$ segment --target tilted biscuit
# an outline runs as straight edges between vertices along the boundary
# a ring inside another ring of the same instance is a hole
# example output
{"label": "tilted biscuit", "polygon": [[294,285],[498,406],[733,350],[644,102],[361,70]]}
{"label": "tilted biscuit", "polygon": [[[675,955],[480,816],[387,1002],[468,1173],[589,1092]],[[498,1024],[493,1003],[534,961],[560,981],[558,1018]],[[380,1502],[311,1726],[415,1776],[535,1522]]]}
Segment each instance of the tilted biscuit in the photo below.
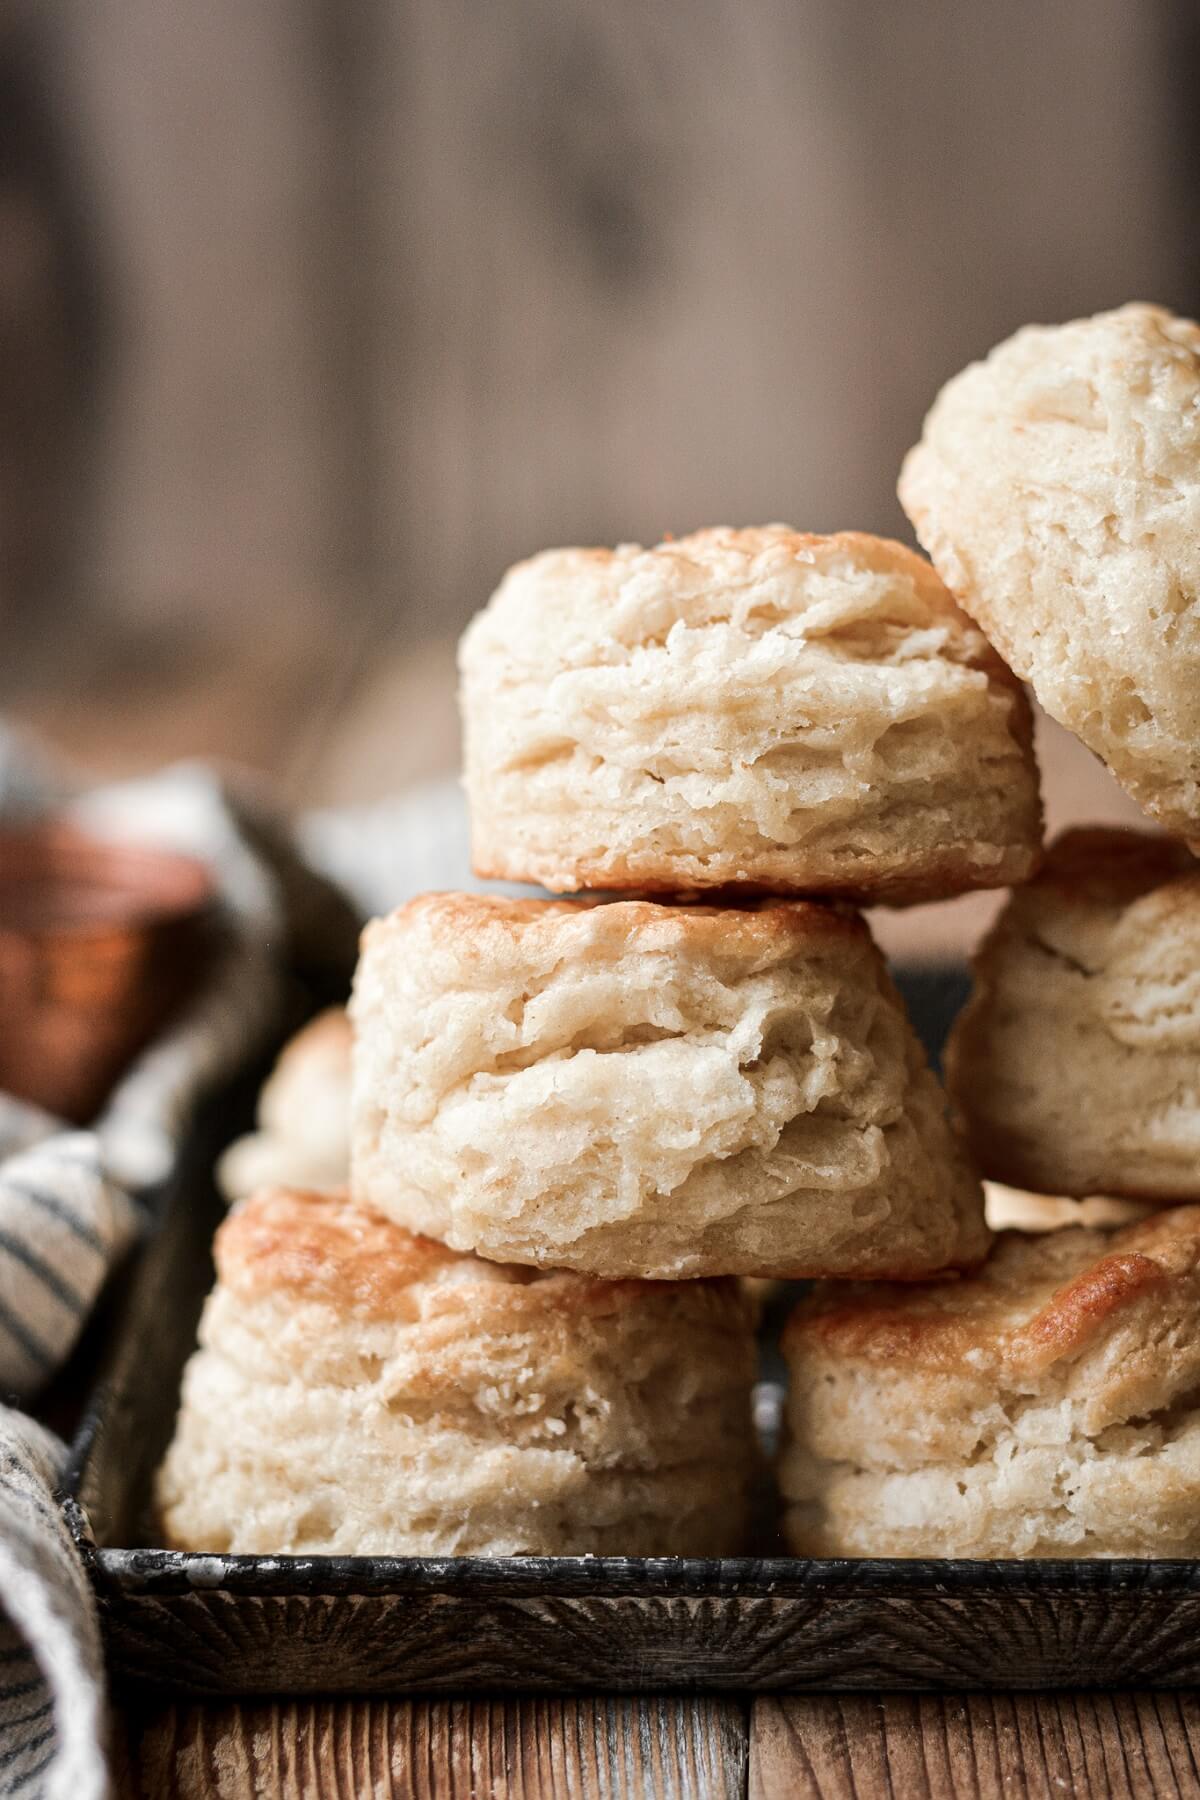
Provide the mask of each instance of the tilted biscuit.
{"label": "tilted biscuit", "polygon": [[755,1351],[748,1312],[733,1282],[613,1284],[486,1263],[421,1239],[339,1197],[278,1190],[261,1193],[235,1209],[216,1237],[218,1280],[201,1320],[199,1348],[188,1365],[174,1438],[157,1479],[157,1504],[166,1539],[174,1547],[232,1553],[451,1555],[724,1554],[741,1550],[752,1452],[750,1397]]}
{"label": "tilted biscuit", "polygon": [[1032,884],[1015,892],[976,956],[973,995],[952,1030],[946,1053],[947,1081],[985,1175],[1013,1186],[1058,1196],[1104,1195],[1146,1200],[1192,1199],[1200,1195],[1200,867],[1182,846],[1147,833],[1093,829],[1068,832],[1052,846],[1045,869]]}
{"label": "tilted biscuit", "polygon": [[783,1334],[789,1372],[788,1439],[780,1464],[786,1535],[796,1554],[821,1556],[1022,1557],[1195,1556],[1200,1550],[1200,1416],[1195,1401],[1200,1372],[1200,1206],[1169,1209],[1114,1233],[1076,1228],[1034,1237],[1005,1233],[975,1277],[917,1287],[825,1286],[799,1305]]}
{"label": "tilted biscuit", "polygon": [[1101,757],[1134,799],[1167,829],[1187,838],[1200,836],[1200,326],[1140,303],[1057,327],[1028,326],[946,384],[926,419],[922,439],[905,460],[899,486],[900,499],[941,576],[1049,712]]}
{"label": "tilted biscuit", "polygon": [[549,551],[512,569],[463,639],[461,659],[467,781],[475,872],[567,890],[594,889],[673,893],[723,887],[904,903],[1022,880],[1036,863],[1041,817],[1025,694],[925,561],[901,545],[856,532],[820,537],[773,526],[749,530],[713,529],[648,549]]}
{"label": "tilted biscuit", "polygon": [[949,1125],[942,1095],[864,922],[832,906],[781,902],[750,909],[661,906],[644,900],[598,904],[447,894],[422,897],[366,929],[352,1006],[356,1029],[352,1138],[353,1193],[410,1228],[497,1260],[573,1268],[600,1276],[690,1277],[710,1274],[915,1276],[980,1260],[987,1244],[980,1187]]}

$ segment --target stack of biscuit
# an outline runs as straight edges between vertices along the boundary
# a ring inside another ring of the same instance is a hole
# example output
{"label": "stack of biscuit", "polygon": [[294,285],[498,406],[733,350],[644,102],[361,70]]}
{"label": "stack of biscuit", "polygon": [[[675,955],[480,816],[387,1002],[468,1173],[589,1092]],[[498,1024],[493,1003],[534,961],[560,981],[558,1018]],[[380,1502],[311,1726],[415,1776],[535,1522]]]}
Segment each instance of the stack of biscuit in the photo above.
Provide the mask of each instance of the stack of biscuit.
{"label": "stack of biscuit", "polygon": [[[865,534],[713,529],[656,547],[548,552],[511,570],[462,643],[466,775],[476,873],[574,898],[428,894],[367,928],[355,984],[348,1193],[259,1188],[237,1206],[217,1238],[217,1274],[158,1491],[166,1535],[177,1546],[223,1551],[466,1554],[727,1554],[745,1547],[755,1335],[736,1276],[815,1280],[784,1334],[792,1385],[780,1475],[787,1538],[797,1554],[1148,1554],[1191,1545],[1190,1330],[1200,1276],[1200,1208],[1180,1207],[1111,1237],[1093,1228],[991,1239],[972,1149],[988,1177],[1044,1192],[1190,1200],[1188,1130],[1200,1134],[1191,1031],[1200,1018],[1187,850],[1140,839],[1067,839],[1041,864],[1041,817],[1028,701],[988,638],[1163,820],[1200,838],[1196,593],[1183,552],[1195,418],[1167,431],[1187,364],[1200,417],[1200,332],[1145,307],[1018,340],[949,385],[905,469],[901,494],[934,561]],[[1016,894],[988,944],[949,1060],[964,1142],[859,909],[1007,886]],[[272,1168],[295,1181],[275,1105],[225,1176],[236,1190]],[[1156,669],[1149,619],[1171,639]]]}
{"label": "stack of biscuit", "polygon": [[[1040,874],[1015,892],[976,956],[974,991],[946,1049],[949,1086],[983,1176],[1007,1185],[1001,1202],[1012,1220],[1035,1227],[1083,1212],[1088,1222],[1049,1234],[1002,1233],[980,1273],[951,1287],[823,1289],[797,1311],[786,1332],[791,1438],[780,1469],[788,1538],[798,1553],[913,1556],[1193,1556],[1200,1552],[1200,1205],[1200,1174],[1200,870],[1186,844],[1200,837],[1200,328],[1140,304],[1059,328],[1028,328],[948,383],[902,471],[899,494],[935,566],[1052,716],[1079,735],[1170,837],[1135,831],[1071,830],[1051,846]],[[1136,1217],[1114,1232],[1090,1227],[1123,1215]]]}

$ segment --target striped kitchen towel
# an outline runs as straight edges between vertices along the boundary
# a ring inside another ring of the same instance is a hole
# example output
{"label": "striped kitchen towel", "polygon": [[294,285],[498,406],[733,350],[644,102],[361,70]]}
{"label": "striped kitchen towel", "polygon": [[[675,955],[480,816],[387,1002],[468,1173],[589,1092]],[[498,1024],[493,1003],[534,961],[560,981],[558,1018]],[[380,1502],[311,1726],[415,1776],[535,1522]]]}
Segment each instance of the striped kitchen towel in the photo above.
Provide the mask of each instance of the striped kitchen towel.
{"label": "striped kitchen towel", "polygon": [[68,1128],[28,1106],[0,1094],[0,1394],[28,1401],[68,1356],[115,1259],[125,1250],[144,1218],[147,1195],[167,1178],[199,1094],[263,1047],[282,1016],[291,935],[281,876],[244,831],[237,800],[212,772],[192,765],[166,771],[159,776],[67,797],[40,757],[22,753],[18,740],[0,726],[0,819],[36,817],[36,795],[95,835],[126,842],[149,842],[186,851],[206,861],[214,872],[222,914],[222,950],[200,993],[126,1073],[90,1132]]}
{"label": "striped kitchen towel", "polygon": [[[136,1235],[137,1211],[129,1196],[107,1175],[96,1133],[51,1128],[49,1135],[0,1160],[0,1391],[26,1400],[34,1395],[70,1352],[112,1266]],[[7,1123],[20,1131],[20,1115],[12,1121],[13,1102],[0,1099],[0,1145]]]}
{"label": "striped kitchen towel", "polygon": [[54,1496],[65,1452],[54,1436],[23,1415],[0,1405],[0,1712],[0,1793],[30,1800],[103,1800],[109,1789],[105,1751],[103,1665],[98,1625],[87,1579]]}
{"label": "striped kitchen towel", "polygon": [[[63,780],[0,724],[0,820],[29,819],[51,804],[96,835],[181,849],[205,859],[216,874],[227,946],[189,1009],[134,1063],[91,1130],[75,1130],[8,1096],[0,1095],[0,1395],[29,1404],[70,1353],[113,1265],[152,1216],[154,1191],[167,1178],[200,1094],[260,1051],[280,1027],[293,958],[344,965],[354,945],[354,917],[337,892],[306,869],[267,810],[196,765],[169,770],[151,779],[71,796]],[[0,1795],[88,1800],[108,1791],[102,1743],[103,1679],[94,1601],[55,1497],[63,1452],[51,1436],[23,1414],[0,1404]]]}

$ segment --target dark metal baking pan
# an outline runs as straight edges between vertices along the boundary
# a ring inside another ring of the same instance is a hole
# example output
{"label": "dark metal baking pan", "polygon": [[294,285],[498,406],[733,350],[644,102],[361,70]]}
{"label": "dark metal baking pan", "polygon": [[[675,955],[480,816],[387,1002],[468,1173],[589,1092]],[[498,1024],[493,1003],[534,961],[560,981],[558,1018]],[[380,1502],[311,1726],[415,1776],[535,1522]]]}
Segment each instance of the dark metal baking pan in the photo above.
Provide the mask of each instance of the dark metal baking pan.
{"label": "dark metal baking pan", "polygon": [[[245,1121],[245,1094],[200,1120],[167,1202],[161,1230],[125,1283],[107,1359],[74,1450],[67,1509],[98,1594],[112,1674],[117,1684],[186,1695],[561,1690],[1019,1689],[1090,1686],[1189,1686],[1200,1680],[1200,1563],[1138,1561],[972,1562],[863,1560],[809,1561],[774,1555],[724,1560],[231,1557],[168,1552],[154,1547],[145,1509],[150,1477],[170,1433],[181,1371],[212,1274],[208,1243],[221,1211],[211,1175],[214,1152]],[[903,981],[923,1035],[935,1050],[962,991],[962,975],[948,972]]]}

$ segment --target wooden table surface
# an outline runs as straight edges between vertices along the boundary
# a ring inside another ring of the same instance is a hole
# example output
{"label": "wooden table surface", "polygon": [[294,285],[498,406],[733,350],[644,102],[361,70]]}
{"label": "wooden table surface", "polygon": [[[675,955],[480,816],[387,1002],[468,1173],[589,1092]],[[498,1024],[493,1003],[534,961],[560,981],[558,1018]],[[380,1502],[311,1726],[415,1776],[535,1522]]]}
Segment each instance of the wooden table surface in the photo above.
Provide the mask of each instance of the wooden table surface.
{"label": "wooden table surface", "polygon": [[396,1795],[431,1800],[642,1800],[642,1796],[768,1800],[949,1800],[960,1795],[989,1800],[1200,1795],[1200,1700],[1188,1693],[1052,1695],[721,1697],[646,1697],[437,1701],[313,1701],[127,1708],[118,1719],[115,1764],[120,1800],[250,1800],[270,1796],[349,1800]]}
{"label": "wooden table surface", "polygon": [[[456,1800],[638,1799],[642,1796],[862,1797],[995,1797],[1200,1795],[1200,1703],[1192,1695],[1145,1695],[538,1698],[489,1701],[314,1701],[170,1705],[119,1703],[114,1710],[114,1772],[121,1800],[258,1800],[262,1797],[428,1796]],[[25,710],[29,721],[88,764],[115,775],[144,764],[146,744],[155,744],[155,759],[224,750],[271,769],[292,801],[334,803],[373,796],[452,765],[456,751],[450,647],[433,646],[385,665],[360,684],[355,667],[333,670],[326,652],[322,706],[299,705],[313,678],[303,659],[274,675],[275,706],[264,705],[261,671],[243,666],[208,691],[194,685],[132,705],[127,691],[99,692]],[[1048,810],[1055,827],[1073,817],[1125,818],[1127,807],[1100,767],[1058,733],[1049,757]],[[893,954],[959,954],[977,933],[989,902],[985,896],[884,918],[883,933]],[[396,741],[395,718],[417,723]]]}

